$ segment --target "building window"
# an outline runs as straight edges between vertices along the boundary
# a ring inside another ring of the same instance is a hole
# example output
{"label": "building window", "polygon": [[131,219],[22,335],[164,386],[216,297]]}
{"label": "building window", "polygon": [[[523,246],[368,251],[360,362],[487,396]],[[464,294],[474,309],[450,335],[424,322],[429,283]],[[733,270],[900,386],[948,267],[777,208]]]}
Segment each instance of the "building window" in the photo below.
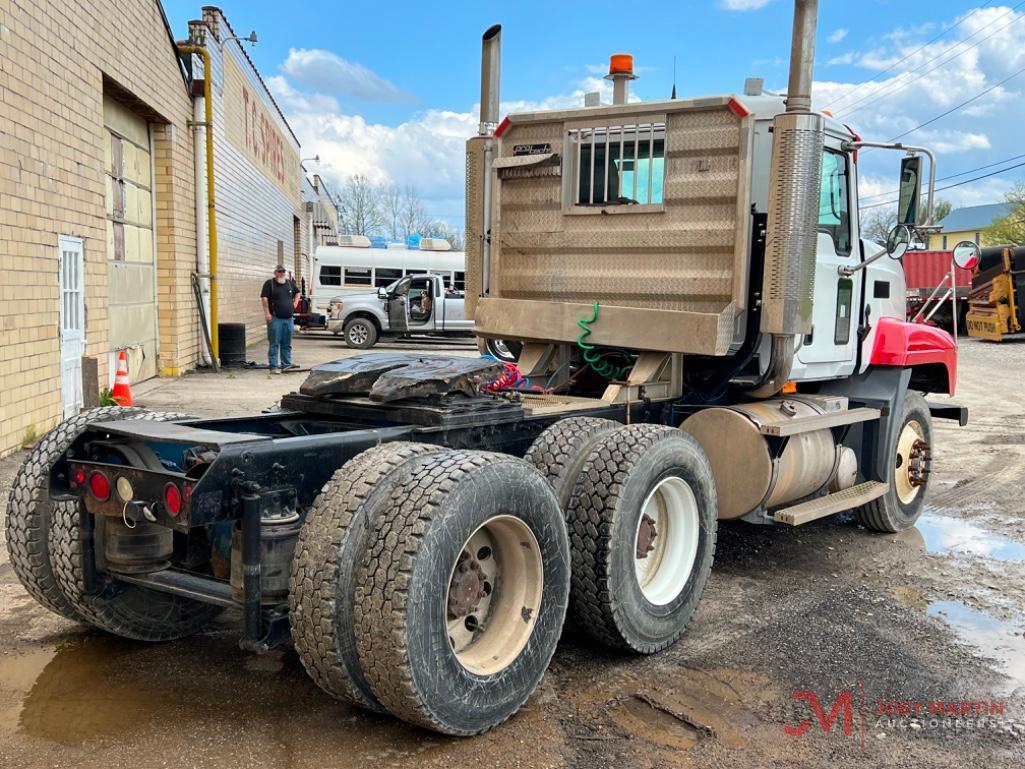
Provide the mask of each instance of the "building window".
{"label": "building window", "polygon": [[947,250],[948,246],[948,236],[943,234],[942,239],[942,247],[941,245],[942,250]]}
{"label": "building window", "polygon": [[974,242],[977,244],[981,244],[981,236],[980,238],[981,233],[977,231],[977,232],[974,233]]}
{"label": "building window", "polygon": [[371,268],[345,268],[344,275],[345,278],[344,282],[346,286],[368,287],[372,285]]}
{"label": "building window", "polygon": [[568,131],[568,145],[574,164],[572,199],[574,205],[585,206],[632,205],[661,204],[663,200],[665,141],[665,122],[576,129]]}
{"label": "building window", "polygon": [[457,271],[454,274],[453,289],[457,291],[465,291],[465,272]]}
{"label": "building window", "polygon": [[374,278],[374,285],[379,288],[385,287],[404,276],[402,269],[384,268],[376,268]]}
{"label": "building window", "polygon": [[828,234],[833,242],[837,255],[849,255],[851,251],[851,242],[850,225],[851,218],[848,188],[848,171],[846,155],[826,149],[823,153],[821,172],[820,205],[818,227],[818,231]]}

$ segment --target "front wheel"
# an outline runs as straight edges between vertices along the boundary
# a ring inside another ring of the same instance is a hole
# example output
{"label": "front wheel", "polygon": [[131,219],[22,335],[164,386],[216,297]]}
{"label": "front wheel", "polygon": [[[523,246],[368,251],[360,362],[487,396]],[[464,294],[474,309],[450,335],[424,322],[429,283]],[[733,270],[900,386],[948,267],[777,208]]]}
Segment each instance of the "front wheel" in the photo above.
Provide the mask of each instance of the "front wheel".
{"label": "front wheel", "polygon": [[344,338],[348,347],[359,349],[368,349],[372,347],[376,344],[379,335],[376,325],[371,321],[365,318],[354,318],[346,323],[344,327]]}
{"label": "front wheel", "polygon": [[914,525],[921,513],[930,475],[932,460],[931,454],[932,438],[931,415],[923,394],[915,391],[908,391],[904,400],[901,425],[898,434],[893,461],[893,478],[889,488],[884,495],[858,508],[857,513],[859,522],[870,530],[891,533],[899,532]]}

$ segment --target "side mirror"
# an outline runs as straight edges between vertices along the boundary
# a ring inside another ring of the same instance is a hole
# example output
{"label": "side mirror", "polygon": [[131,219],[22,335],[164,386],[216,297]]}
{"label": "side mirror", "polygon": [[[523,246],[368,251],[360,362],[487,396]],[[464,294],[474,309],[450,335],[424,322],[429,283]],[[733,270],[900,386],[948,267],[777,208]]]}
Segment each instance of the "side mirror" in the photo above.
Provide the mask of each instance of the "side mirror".
{"label": "side mirror", "polygon": [[385,287],[381,287],[377,289],[377,293],[378,297],[382,299],[386,299],[387,297],[387,293]]}
{"label": "side mirror", "polygon": [[921,182],[922,156],[914,155],[902,159],[901,164],[897,218],[899,224],[914,225],[919,224],[919,204],[921,192]]}
{"label": "side mirror", "polygon": [[898,224],[889,232],[886,243],[887,254],[894,259],[900,259],[907,251],[911,243],[911,230],[906,224]]}
{"label": "side mirror", "polygon": [[955,265],[960,268],[968,270],[974,269],[977,265],[981,257],[981,248],[973,241],[966,240],[958,243],[953,250],[953,260]]}

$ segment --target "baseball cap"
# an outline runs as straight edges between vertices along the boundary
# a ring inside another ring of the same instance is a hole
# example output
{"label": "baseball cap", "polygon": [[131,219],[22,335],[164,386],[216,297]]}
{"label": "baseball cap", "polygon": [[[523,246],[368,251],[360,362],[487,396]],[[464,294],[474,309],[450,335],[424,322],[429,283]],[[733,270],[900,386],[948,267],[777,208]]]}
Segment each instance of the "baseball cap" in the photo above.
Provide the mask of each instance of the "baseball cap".
{"label": "baseball cap", "polygon": [[278,264],[275,269],[275,272],[285,272],[286,270],[285,266],[281,264]]}

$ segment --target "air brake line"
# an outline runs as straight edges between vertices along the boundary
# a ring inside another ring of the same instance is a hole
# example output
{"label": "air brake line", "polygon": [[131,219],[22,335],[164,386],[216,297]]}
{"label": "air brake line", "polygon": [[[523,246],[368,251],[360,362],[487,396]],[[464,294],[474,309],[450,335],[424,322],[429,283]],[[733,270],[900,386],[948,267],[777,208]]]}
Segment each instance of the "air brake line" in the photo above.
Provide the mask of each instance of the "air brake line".
{"label": "air brake line", "polygon": [[593,305],[593,316],[589,319],[578,319],[577,324],[583,331],[576,341],[583,353],[583,359],[595,372],[607,379],[615,381],[623,379],[631,370],[632,365],[618,367],[603,358],[600,353],[595,352],[595,346],[584,341],[591,333],[590,326],[599,319],[599,302],[595,301]]}

